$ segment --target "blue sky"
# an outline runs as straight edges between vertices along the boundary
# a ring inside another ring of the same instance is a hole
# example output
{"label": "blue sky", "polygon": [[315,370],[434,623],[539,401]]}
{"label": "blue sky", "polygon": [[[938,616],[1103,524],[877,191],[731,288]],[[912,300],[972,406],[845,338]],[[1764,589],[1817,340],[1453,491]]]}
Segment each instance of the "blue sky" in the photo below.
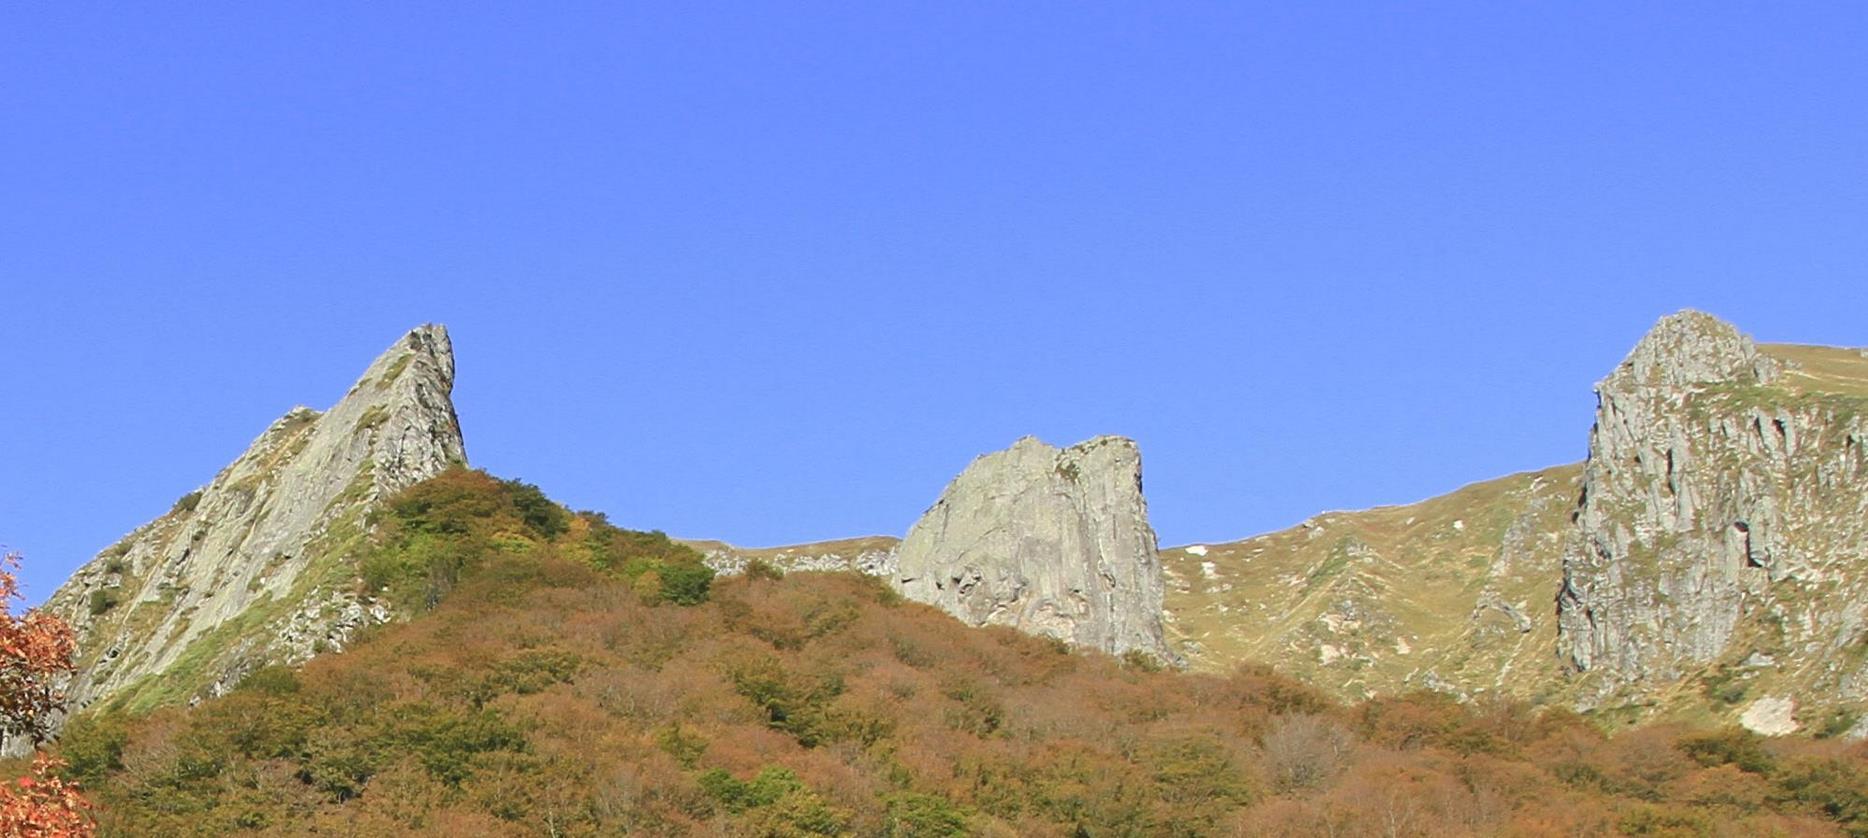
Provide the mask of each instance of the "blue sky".
{"label": "blue sky", "polygon": [[1291,524],[1317,511],[1416,500],[1483,478],[1582,458],[1597,381],[1659,315],[1687,306],[1712,310],[1766,340],[1868,345],[1868,15],[1859,4],[937,4],[187,4],[185,11],[116,4],[13,4],[0,11],[0,399],[0,542],[26,553],[33,596],[42,596],[79,563],[211,476],[293,404],[330,405],[383,347],[420,321],[449,324],[460,361],[457,402],[474,463],[630,525],[759,545],[904,530],[971,457],[1032,433],[1058,444],[1115,432],[1141,441],[1154,522],[1166,544],[1230,539]]}

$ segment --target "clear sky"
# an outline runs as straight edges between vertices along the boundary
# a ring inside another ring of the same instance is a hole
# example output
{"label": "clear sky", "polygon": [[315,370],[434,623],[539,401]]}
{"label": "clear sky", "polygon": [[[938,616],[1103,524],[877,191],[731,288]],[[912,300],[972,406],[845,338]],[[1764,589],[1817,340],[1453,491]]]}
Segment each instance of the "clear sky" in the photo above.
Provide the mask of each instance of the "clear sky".
{"label": "clear sky", "polygon": [[35,599],[85,559],[213,475],[288,407],[332,404],[378,352],[417,322],[446,322],[458,348],[457,403],[474,463],[631,526],[760,545],[905,530],[970,458],[1031,433],[1058,444],[1113,432],[1140,440],[1153,518],[1164,544],[1231,539],[1289,525],[1320,510],[1419,500],[1476,480],[1582,458],[1597,381],[1659,315],[1698,306],[1769,340],[1868,345],[1868,11],[1860,4],[965,3],[707,3],[7,4],[0,21],[0,542],[24,552]]}

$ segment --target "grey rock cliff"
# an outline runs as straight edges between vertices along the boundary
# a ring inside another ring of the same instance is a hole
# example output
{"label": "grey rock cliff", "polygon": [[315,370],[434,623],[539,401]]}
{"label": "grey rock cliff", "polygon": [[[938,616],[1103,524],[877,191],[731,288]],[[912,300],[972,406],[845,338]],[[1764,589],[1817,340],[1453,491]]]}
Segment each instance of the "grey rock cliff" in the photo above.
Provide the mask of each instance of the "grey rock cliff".
{"label": "grey rock cliff", "polygon": [[1140,454],[1130,439],[1104,436],[1061,450],[1027,436],[1008,449],[976,458],[913,527],[895,553],[895,580],[906,597],[939,607],[970,625],[1003,625],[1116,654],[1138,649],[1164,660],[1177,660],[1163,641],[1161,565],[1142,492]]}
{"label": "grey rock cliff", "polygon": [[1597,389],[1599,405],[1559,595],[1559,650],[1574,668],[1595,678],[1600,691],[1632,695],[1754,654],[1775,661],[1768,677],[1845,700],[1868,682],[1839,650],[1859,640],[1864,616],[1860,595],[1868,565],[1868,493],[1865,488],[1863,400],[1844,385],[1803,369],[1798,353],[1824,362],[1847,351],[1760,347],[1730,325],[1706,314],[1688,312],[1663,319]]}
{"label": "grey rock cliff", "polygon": [[72,623],[79,638],[79,670],[68,689],[73,709],[120,695],[140,708],[224,691],[254,667],[272,662],[298,663],[320,650],[340,648],[358,627],[389,618],[383,607],[356,594],[355,560],[365,534],[367,513],[379,499],[466,460],[461,434],[450,398],[454,377],[451,343],[440,325],[416,328],[381,355],[341,401],[324,414],[298,407],[277,421],[203,489],[184,498],[170,513],[140,528],[81,568],[48,600],[48,608]]}

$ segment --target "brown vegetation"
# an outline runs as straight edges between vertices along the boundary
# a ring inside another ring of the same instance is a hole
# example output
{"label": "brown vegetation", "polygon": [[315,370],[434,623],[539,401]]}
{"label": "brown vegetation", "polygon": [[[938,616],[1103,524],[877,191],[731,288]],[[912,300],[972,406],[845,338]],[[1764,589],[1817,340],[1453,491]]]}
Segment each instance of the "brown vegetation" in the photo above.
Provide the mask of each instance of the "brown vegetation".
{"label": "brown vegetation", "polygon": [[[767,573],[716,581],[699,600],[646,595],[644,563],[688,567],[673,551],[654,560],[628,555],[619,542],[662,549],[651,534],[589,535],[608,524],[513,501],[514,485],[456,473],[441,506],[402,503],[386,538],[416,540],[446,529],[452,542],[423,546],[424,562],[464,549],[432,611],[296,671],[264,669],[227,697],[139,717],[91,716],[75,720],[59,746],[74,776],[93,788],[111,834],[385,834],[1092,835],[1645,835],[1868,834],[1868,766],[1861,747],[1817,740],[1761,740],[1744,733],[1650,728],[1610,737],[1577,715],[1510,704],[1468,706],[1428,693],[1340,707],[1312,689],[1255,666],[1218,676],[1159,671],[1001,629],[969,629],[933,609],[903,601],[877,580],[845,574]],[[428,567],[384,554],[384,586],[427,595]],[[403,513],[447,523],[423,530]]]}

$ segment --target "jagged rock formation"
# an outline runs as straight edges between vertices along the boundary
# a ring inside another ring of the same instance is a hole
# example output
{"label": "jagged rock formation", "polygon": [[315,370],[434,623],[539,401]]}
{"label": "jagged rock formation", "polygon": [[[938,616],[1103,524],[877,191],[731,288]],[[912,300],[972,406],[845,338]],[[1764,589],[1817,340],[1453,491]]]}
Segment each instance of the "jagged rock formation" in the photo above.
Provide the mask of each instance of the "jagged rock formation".
{"label": "jagged rock formation", "polygon": [[[1863,669],[1864,593],[1868,593],[1868,367],[1856,350],[1757,345],[1730,325],[1703,313],[1689,312],[1664,319],[1598,388],[1599,407],[1560,598],[1560,651],[1595,683],[1596,701],[1636,700],[1680,678],[1698,676],[1725,699],[1735,701],[1773,685],[1794,688],[1823,706],[1868,698],[1868,672]],[[1774,732],[1783,730],[1781,701],[1768,714]]]}
{"label": "jagged rock formation", "polygon": [[1168,639],[1195,670],[1225,673],[1242,661],[1263,662],[1349,701],[1430,688],[1465,697],[1504,695],[1524,699],[1548,699],[1563,685],[1564,673],[1553,653],[1556,631],[1554,608],[1566,530],[1580,483],[1581,466],[1569,465],[1479,483],[1418,503],[1356,511],[1323,513],[1289,529],[1234,542],[1185,546],[1162,550]]}
{"label": "jagged rock formation", "polygon": [[684,544],[702,553],[708,566],[720,575],[734,575],[744,572],[746,566],[754,560],[763,561],[782,572],[855,572],[892,579],[895,569],[899,539],[886,536],[865,537],[770,548],[745,548],[714,540],[682,540]]}
{"label": "jagged rock formation", "polygon": [[465,460],[462,438],[450,398],[454,377],[451,343],[442,326],[416,328],[381,355],[337,406],[322,414],[298,407],[277,421],[205,488],[184,497],[169,513],[134,532],[84,566],[48,600],[47,607],[73,624],[79,639],[79,669],[68,690],[73,710],[104,700],[138,709],[224,691],[251,669],[268,662],[301,662],[320,650],[340,648],[357,628],[390,617],[381,605],[356,595],[355,558],[365,536],[367,514],[377,500]]}
{"label": "jagged rock formation", "polygon": [[1587,709],[1627,708],[1622,716],[1731,721],[1771,735],[1811,728],[1858,737],[1868,735],[1868,476],[1868,356],[1864,350],[1757,344],[1715,317],[1689,311],[1663,319],[1598,388],[1599,406],[1587,462],[1479,484],[1414,505],[1322,514],[1293,529],[1231,543],[1163,550],[1169,638],[1195,669],[1223,670],[1245,659],[1267,662],[1350,699],[1426,687],[1468,697],[1490,692]]}
{"label": "jagged rock formation", "polygon": [[1061,450],[1027,436],[1007,450],[981,456],[956,478],[908,534],[896,552],[895,580],[906,597],[942,608],[970,625],[1003,625],[1118,655],[1135,649],[1169,661],[1175,659],[1164,643],[1161,621],[1162,585],[1160,563],[1142,492],[1139,451],[1130,439],[1104,436]]}

